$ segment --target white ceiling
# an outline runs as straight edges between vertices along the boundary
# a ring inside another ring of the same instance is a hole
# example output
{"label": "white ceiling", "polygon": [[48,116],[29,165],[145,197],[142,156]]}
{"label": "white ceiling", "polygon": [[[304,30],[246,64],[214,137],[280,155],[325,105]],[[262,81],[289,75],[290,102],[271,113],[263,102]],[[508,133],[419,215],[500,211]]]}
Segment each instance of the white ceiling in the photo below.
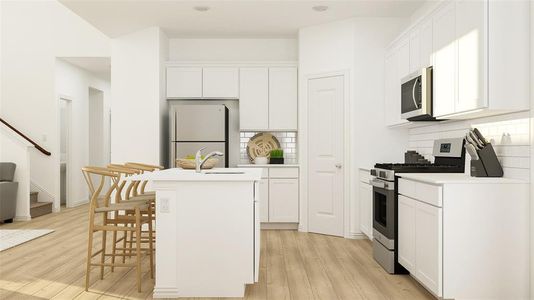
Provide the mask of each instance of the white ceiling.
{"label": "white ceiling", "polygon": [[[297,0],[280,1],[262,0],[251,0],[231,1],[227,0],[211,1],[203,1],[183,0],[179,1],[147,0],[86,0],[82,1],[66,0],[59,0],[66,6],[107,35],[112,38],[152,26],[159,26],[171,37],[239,37],[243,38],[252,37],[295,37],[299,28],[351,17],[409,17],[426,0],[385,0],[319,1]],[[317,5],[327,5],[329,9],[323,12],[317,12],[311,9]],[[210,6],[210,11],[200,12],[192,8],[196,6]]]}
{"label": "white ceiling", "polygon": [[91,73],[92,73],[96,76],[109,81],[111,76],[110,71],[111,73],[111,59],[108,57],[61,57],[61,59],[69,63],[78,67],[86,70]]}

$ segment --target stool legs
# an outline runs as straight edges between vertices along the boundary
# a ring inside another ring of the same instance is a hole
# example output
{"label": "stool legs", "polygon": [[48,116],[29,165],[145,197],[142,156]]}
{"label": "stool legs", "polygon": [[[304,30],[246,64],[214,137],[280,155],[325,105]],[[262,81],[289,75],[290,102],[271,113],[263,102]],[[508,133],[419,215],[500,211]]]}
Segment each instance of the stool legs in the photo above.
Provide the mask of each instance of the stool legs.
{"label": "stool legs", "polygon": [[87,255],[86,276],[85,285],[85,291],[88,291],[88,289],[90,278],[91,259],[92,257],[93,238],[94,220],[94,214],[91,209],[90,215],[89,224],[88,244]]}
{"label": "stool legs", "polygon": [[138,292],[141,292],[141,214],[139,208],[135,208],[136,228],[136,250],[137,262],[136,266],[137,276],[137,280]]}
{"label": "stool legs", "polygon": [[153,241],[154,243],[153,236],[153,227],[152,210],[152,206],[149,206],[148,209],[149,222],[148,223],[149,249],[150,267],[151,277],[153,280],[154,276],[154,260]]}

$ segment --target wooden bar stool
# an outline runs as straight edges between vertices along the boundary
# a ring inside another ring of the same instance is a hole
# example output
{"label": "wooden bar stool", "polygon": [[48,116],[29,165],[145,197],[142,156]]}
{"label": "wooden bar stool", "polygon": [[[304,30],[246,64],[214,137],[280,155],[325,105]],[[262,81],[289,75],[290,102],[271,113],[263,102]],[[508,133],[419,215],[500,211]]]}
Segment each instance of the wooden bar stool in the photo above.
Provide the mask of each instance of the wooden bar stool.
{"label": "wooden bar stool", "polygon": [[[83,167],[82,172],[91,193],[91,198],[89,212],[89,230],[85,290],[87,291],[89,286],[91,266],[100,266],[100,278],[103,279],[104,275],[104,269],[107,265],[112,268],[117,267],[135,267],[137,274],[137,287],[139,292],[141,292],[141,261],[142,257],[141,240],[141,229],[144,224],[148,224],[149,230],[149,238],[152,238],[152,206],[148,204],[136,201],[110,204],[111,194],[116,191],[121,177],[121,173],[106,168],[96,167]],[[115,249],[110,253],[106,253],[106,235],[108,231],[115,232],[119,231],[135,233],[137,238],[134,252],[118,254]],[[93,242],[94,234],[99,231],[102,232],[102,245],[101,249],[93,253]],[[150,260],[150,265],[151,279],[154,275],[154,263],[152,243],[148,243],[149,247],[147,253]],[[135,263],[115,263],[114,256],[122,256],[135,257]],[[111,187],[101,196],[106,181],[111,179],[112,183]],[[102,216],[102,224],[95,224],[95,216]],[[93,177],[100,177],[99,186],[95,188]],[[100,255],[100,262],[93,262],[93,258]],[[144,216],[140,212],[144,210],[150,212]],[[106,262],[106,257],[112,257],[112,262]],[[134,211],[133,215],[127,215],[128,211]]]}
{"label": "wooden bar stool", "polygon": [[[144,216],[151,214],[152,220],[155,220],[155,196],[151,195],[141,196],[130,196],[134,193],[132,191],[139,185],[140,181],[130,180],[127,178],[133,175],[140,174],[139,170],[131,168],[118,164],[110,164],[106,167],[111,171],[122,174],[122,179],[118,184],[115,194],[115,203],[129,203],[136,202],[146,204],[151,206],[151,210],[141,210],[141,215]],[[137,238],[132,231],[125,231],[122,238],[118,238],[117,232],[113,232],[113,252],[120,250],[124,253],[131,253]],[[141,244],[145,244],[152,243],[153,250],[155,250],[155,230],[152,230],[152,237],[149,236],[148,231],[141,229]],[[125,215],[134,215],[134,211],[125,211]],[[122,247],[117,247],[117,243],[123,241]],[[122,261],[125,262],[126,256],[122,256]],[[116,257],[112,257],[112,261],[113,263]],[[113,273],[114,269],[112,266],[111,270]],[[141,249],[146,250],[146,247]]]}

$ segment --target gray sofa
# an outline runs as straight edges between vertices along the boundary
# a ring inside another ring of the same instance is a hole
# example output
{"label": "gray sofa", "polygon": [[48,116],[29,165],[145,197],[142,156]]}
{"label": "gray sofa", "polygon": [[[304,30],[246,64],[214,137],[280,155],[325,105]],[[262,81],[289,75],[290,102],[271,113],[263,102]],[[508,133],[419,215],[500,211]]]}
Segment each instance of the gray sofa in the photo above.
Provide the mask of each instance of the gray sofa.
{"label": "gray sofa", "polygon": [[18,182],[14,182],[14,175],[16,167],[15,163],[4,162],[0,162],[0,222],[11,223],[15,217],[16,211],[16,200],[17,196]]}

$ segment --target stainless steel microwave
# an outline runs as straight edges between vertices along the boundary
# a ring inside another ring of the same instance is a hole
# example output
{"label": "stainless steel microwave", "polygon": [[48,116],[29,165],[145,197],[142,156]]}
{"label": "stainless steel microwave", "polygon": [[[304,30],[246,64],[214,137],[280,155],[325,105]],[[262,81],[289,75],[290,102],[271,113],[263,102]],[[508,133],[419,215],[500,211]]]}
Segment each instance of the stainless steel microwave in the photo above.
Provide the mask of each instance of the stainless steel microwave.
{"label": "stainless steel microwave", "polygon": [[427,67],[402,79],[401,84],[401,117],[410,121],[420,121],[433,120],[432,113],[432,67]]}

